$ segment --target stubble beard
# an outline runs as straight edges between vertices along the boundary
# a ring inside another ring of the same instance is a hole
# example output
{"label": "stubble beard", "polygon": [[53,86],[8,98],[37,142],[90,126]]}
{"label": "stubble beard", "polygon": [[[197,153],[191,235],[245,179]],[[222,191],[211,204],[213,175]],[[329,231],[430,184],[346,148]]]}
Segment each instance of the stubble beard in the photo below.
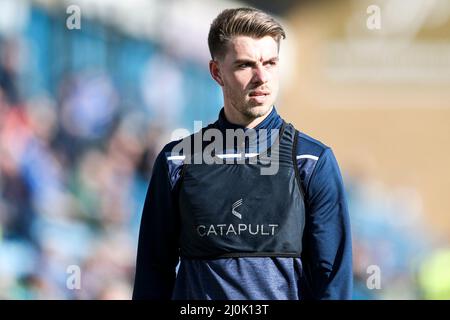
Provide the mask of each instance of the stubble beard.
{"label": "stubble beard", "polygon": [[246,101],[243,106],[242,104],[239,109],[242,114],[249,120],[253,120],[257,118],[265,116],[270,110],[273,103],[270,103],[266,105],[255,105],[250,102],[251,101]]}
{"label": "stubble beard", "polygon": [[249,120],[253,120],[255,119],[266,115],[270,109],[270,106],[256,106],[246,105],[241,109],[241,113]]}
{"label": "stubble beard", "polygon": [[[274,101],[267,104],[261,105],[256,104],[249,100],[248,99],[248,96],[242,99],[235,99],[231,98],[230,101],[232,107],[237,111],[244,117],[246,121],[250,122],[258,118],[266,115],[270,111]],[[236,98],[238,97],[233,97]]]}

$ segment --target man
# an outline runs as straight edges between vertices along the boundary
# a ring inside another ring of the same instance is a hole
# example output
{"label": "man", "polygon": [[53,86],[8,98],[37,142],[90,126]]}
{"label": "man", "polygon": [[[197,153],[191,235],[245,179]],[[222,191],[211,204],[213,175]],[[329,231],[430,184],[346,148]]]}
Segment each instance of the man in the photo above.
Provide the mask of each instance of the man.
{"label": "man", "polygon": [[[156,161],[145,203],[141,223],[133,298],[138,299],[313,299],[351,299],[352,277],[352,259],[350,225],[341,174],[332,150],[317,140],[297,131],[277,114],[274,104],[278,90],[278,57],[280,40],[286,36],[281,25],[268,15],[258,10],[246,8],[224,10],[212,23],[208,39],[211,54],[210,73],[223,90],[224,106],[217,121],[184,140],[170,143],[163,148]],[[256,133],[256,144],[241,140],[216,144],[207,152],[206,141],[214,135],[217,143],[230,129]],[[212,131],[208,139],[203,139],[200,148],[195,146],[196,141]],[[209,161],[195,161],[198,154],[210,157]],[[264,175],[268,163],[275,166]],[[269,130],[270,136],[261,134]]]}

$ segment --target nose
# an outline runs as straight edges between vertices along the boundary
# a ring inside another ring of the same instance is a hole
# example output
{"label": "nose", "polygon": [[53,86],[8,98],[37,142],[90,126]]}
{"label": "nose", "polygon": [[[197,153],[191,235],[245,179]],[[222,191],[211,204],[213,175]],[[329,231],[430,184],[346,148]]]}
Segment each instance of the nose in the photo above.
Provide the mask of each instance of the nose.
{"label": "nose", "polygon": [[262,65],[259,65],[255,67],[254,72],[254,76],[253,78],[255,83],[261,83],[263,84],[267,82],[269,77],[268,72]]}

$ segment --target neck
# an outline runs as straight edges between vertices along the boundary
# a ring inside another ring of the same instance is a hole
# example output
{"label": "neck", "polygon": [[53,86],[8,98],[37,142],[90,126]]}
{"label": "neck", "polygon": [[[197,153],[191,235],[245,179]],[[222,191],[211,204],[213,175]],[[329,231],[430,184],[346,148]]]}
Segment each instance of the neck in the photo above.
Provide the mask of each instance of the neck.
{"label": "neck", "polygon": [[263,115],[259,117],[254,118],[250,118],[238,111],[231,107],[224,106],[224,113],[226,118],[230,123],[235,124],[241,126],[245,128],[253,128],[255,127],[263,121],[271,112],[273,108],[273,106]]}

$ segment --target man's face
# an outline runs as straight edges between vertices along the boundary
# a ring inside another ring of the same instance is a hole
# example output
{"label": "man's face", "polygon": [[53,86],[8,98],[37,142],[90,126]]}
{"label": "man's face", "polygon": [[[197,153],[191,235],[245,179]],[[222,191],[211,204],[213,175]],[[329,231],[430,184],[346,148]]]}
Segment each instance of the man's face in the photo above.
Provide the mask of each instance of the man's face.
{"label": "man's face", "polygon": [[248,119],[254,119],[265,115],[274,103],[278,93],[279,83],[278,72],[279,68],[278,63],[278,43],[270,36],[266,36],[258,39],[246,36],[236,36],[228,43],[228,47],[225,56],[212,64],[217,63],[217,73],[218,77],[213,76],[223,89],[225,104],[230,106],[240,113]]}

